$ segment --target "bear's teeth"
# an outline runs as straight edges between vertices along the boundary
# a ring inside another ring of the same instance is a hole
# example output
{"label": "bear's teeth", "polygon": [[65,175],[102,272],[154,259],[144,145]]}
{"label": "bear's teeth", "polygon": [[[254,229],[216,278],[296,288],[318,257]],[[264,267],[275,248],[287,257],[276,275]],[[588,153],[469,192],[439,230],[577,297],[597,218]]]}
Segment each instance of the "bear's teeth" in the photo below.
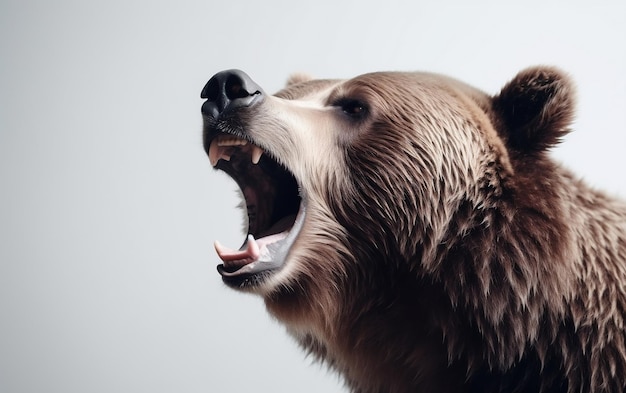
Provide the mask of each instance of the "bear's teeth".
{"label": "bear's teeth", "polygon": [[260,160],[260,159],[263,154],[263,150],[257,146],[253,146],[252,149],[252,156],[251,154],[252,163],[256,165]]}
{"label": "bear's teeth", "polygon": [[233,136],[232,137],[226,136],[221,136],[217,138],[217,142],[218,146],[243,146],[247,145],[248,142],[244,139]]}
{"label": "bear's teeth", "polygon": [[251,162],[255,165],[259,163],[261,157],[264,153],[262,149],[256,145],[250,144],[246,140],[232,136],[218,136],[213,142],[212,140],[209,150],[209,157],[211,165],[215,167],[220,159],[227,161],[230,161],[231,155],[238,151],[242,151],[251,154]]}
{"label": "bear's teeth", "polygon": [[209,157],[211,165],[215,167],[220,159],[223,159],[230,162],[230,155],[226,153],[226,149],[218,143],[213,142],[210,146],[209,151]]}

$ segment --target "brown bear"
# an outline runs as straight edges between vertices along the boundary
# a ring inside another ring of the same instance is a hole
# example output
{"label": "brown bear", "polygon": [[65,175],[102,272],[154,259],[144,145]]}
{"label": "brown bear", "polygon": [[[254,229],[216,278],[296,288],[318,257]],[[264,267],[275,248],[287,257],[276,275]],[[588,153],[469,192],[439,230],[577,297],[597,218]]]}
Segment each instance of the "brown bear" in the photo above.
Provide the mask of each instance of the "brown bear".
{"label": "brown bear", "polygon": [[227,286],[263,296],[268,309],[306,349],[341,373],[352,392],[625,392],[626,383],[626,203],[594,190],[549,157],[549,151],[569,130],[574,110],[574,89],[568,76],[553,67],[536,67],[521,71],[494,97],[452,78],[429,73],[382,72],[362,75],[349,80],[314,80],[304,77],[293,77],[285,88],[271,97],[242,71],[230,70],[214,75],[203,89],[204,146],[212,166],[229,174],[240,186],[247,211],[247,239],[238,250],[214,244],[222,262],[217,268]]}

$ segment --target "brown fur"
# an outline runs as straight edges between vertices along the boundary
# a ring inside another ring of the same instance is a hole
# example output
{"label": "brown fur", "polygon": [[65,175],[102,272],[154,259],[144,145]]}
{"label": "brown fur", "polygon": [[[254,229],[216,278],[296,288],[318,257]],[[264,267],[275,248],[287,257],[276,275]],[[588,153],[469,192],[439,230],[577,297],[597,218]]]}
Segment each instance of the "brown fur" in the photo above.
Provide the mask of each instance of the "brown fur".
{"label": "brown fur", "polygon": [[[307,219],[282,271],[261,290],[268,308],[308,350],[342,373],[353,392],[623,392],[626,388],[626,204],[594,190],[552,160],[547,152],[568,132],[574,109],[573,87],[566,75],[551,67],[536,67],[521,72],[494,97],[447,77],[421,73],[374,73],[346,81],[319,81],[297,78],[271,102],[245,115],[245,132],[253,141],[274,154],[298,179],[307,202]],[[289,106],[296,101],[313,102],[326,109],[347,98],[367,103],[368,115],[356,121],[327,110]],[[304,146],[303,140],[314,140],[313,146]]]}

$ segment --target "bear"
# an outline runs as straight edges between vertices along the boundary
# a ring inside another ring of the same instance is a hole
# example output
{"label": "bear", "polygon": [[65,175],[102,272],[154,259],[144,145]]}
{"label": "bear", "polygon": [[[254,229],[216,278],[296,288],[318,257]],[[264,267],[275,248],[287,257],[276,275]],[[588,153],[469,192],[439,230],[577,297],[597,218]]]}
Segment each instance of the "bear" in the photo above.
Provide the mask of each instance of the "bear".
{"label": "bear", "polygon": [[216,268],[227,286],[263,297],[268,312],[280,321],[303,348],[343,376],[347,388],[354,392],[626,392],[626,202],[593,188],[551,157],[550,152],[571,129],[575,110],[575,87],[569,75],[552,66],[536,66],[521,71],[493,96],[451,77],[427,72],[373,72],[350,79],[316,79],[302,75],[293,76],[282,90],[270,96],[242,70],[225,70],[214,75],[202,89],[203,145],[212,167],[230,175],[242,191],[247,236],[240,249],[214,244],[221,263]]}

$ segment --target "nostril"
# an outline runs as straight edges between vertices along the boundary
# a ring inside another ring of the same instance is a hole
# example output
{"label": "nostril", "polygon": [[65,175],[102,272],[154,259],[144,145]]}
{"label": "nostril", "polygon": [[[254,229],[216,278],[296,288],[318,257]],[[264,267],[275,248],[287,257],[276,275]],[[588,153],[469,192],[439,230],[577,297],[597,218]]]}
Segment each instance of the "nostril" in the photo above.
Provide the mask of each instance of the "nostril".
{"label": "nostril", "polygon": [[225,84],[225,92],[228,99],[233,100],[239,98],[244,98],[252,94],[246,90],[243,86],[243,81],[237,75],[233,74],[228,77]]}

